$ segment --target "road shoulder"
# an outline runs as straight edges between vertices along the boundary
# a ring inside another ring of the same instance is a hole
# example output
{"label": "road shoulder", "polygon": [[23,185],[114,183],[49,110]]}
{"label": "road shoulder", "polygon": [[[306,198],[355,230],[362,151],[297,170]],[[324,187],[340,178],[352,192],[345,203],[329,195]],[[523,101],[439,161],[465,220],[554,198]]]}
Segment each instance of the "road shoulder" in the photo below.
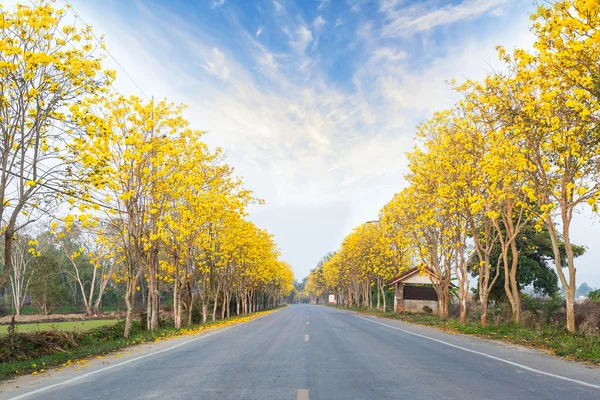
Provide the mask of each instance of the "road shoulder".
{"label": "road shoulder", "polygon": [[56,368],[52,368],[43,374],[33,375],[23,375],[0,382],[0,399],[18,399],[22,396],[33,396],[39,390],[44,390],[56,387],[93,376],[101,373],[123,367],[141,360],[176,349],[191,343],[218,335],[229,330],[253,323],[286,308],[280,308],[257,315],[249,320],[236,322],[229,326],[210,328],[195,334],[185,334],[149,343],[135,345],[104,355],[93,357]]}
{"label": "road shoulder", "polygon": [[533,372],[538,371],[587,383],[600,387],[600,367],[595,365],[566,359],[536,348],[532,348],[470,335],[455,333],[450,333],[432,326],[425,326],[388,318],[384,318],[354,311],[330,307],[326,307],[338,312],[346,313],[367,321],[371,322],[373,329],[391,329],[403,334],[408,334],[423,340],[425,345],[439,348],[440,351],[444,351],[451,347],[473,354],[477,354],[482,357],[489,356],[493,361],[509,363],[517,368],[525,369],[529,368]]}

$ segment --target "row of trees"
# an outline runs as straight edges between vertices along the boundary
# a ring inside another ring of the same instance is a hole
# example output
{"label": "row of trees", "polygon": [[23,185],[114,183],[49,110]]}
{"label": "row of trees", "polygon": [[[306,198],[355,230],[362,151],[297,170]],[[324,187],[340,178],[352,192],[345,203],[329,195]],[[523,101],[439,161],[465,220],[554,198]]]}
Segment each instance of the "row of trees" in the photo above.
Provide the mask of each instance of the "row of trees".
{"label": "row of trees", "polygon": [[[211,151],[202,140],[202,132],[191,129],[183,115],[184,107],[167,101],[143,100],[134,96],[126,97],[112,90],[115,72],[101,69],[105,45],[96,39],[89,26],[79,27],[69,24],[65,10],[56,10],[45,0],[31,6],[17,5],[14,12],[2,11],[0,31],[0,163],[0,196],[4,253],[0,292],[22,263],[15,262],[14,244],[22,237],[25,227],[51,223],[50,233],[72,266],[73,279],[79,284],[86,312],[90,313],[101,304],[102,294],[110,280],[124,285],[126,313],[125,335],[129,335],[136,296],[142,281],[147,289],[146,301],[148,329],[158,328],[161,289],[168,287],[173,298],[173,317],[176,327],[181,327],[184,309],[190,322],[194,302],[198,297],[205,321],[211,307],[213,320],[219,307],[222,317],[229,315],[232,303],[239,314],[273,306],[292,289],[293,276],[289,265],[281,261],[272,236],[248,221],[246,209],[249,204],[259,202],[233,173],[220,150]],[[78,265],[84,258],[94,266],[90,282],[83,283]],[[38,240],[28,241],[30,254],[36,256]],[[72,236],[76,232],[75,247],[65,245],[64,237]]]}
{"label": "row of trees", "polygon": [[[536,37],[531,51],[517,49],[511,55],[500,46],[497,53],[506,66],[502,71],[490,73],[481,82],[469,81],[453,87],[461,97],[452,108],[439,112],[418,127],[417,134],[422,143],[409,155],[408,186],[394,197],[382,210],[380,216],[382,235],[395,252],[408,254],[412,264],[435,271],[434,286],[438,294],[441,317],[447,316],[450,280],[455,279],[458,286],[461,322],[466,320],[469,276],[476,270],[482,324],[486,324],[489,295],[500,276],[515,321],[519,323],[521,315],[521,298],[518,280],[519,255],[523,248],[518,245],[526,229],[545,230],[550,238],[554,264],[565,296],[568,331],[575,331],[574,300],[576,285],[575,257],[583,251],[571,242],[571,224],[574,213],[587,206],[596,213],[600,191],[600,6],[598,1],[559,0],[539,7],[533,18],[532,30]],[[351,235],[360,235],[355,230],[344,242],[332,263],[344,264],[347,254],[352,254]],[[343,273],[331,281],[325,281],[329,287],[348,286],[355,275]],[[361,272],[370,268],[359,262]],[[322,275],[327,279],[327,269],[325,264]]]}
{"label": "row of trees", "polygon": [[[338,302],[351,306],[361,306],[370,307],[375,301],[377,308],[387,309],[386,289],[388,281],[405,269],[412,263],[405,237],[398,235],[394,237],[388,235],[383,225],[377,221],[371,221],[356,228],[350,234],[345,237],[339,250],[333,253],[327,254],[309,275],[304,289],[313,299],[320,298],[328,294],[335,294]],[[376,301],[374,297],[372,288],[376,289]]]}

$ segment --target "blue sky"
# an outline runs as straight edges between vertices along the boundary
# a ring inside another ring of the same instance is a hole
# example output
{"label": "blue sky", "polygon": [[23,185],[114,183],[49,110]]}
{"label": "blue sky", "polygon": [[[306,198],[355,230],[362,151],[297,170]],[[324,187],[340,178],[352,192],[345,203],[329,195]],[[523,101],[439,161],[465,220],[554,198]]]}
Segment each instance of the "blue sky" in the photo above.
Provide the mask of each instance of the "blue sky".
{"label": "blue sky", "polygon": [[[492,68],[499,68],[494,47],[500,44],[510,48],[530,46],[532,39],[528,26],[534,0],[421,0],[297,0],[91,1],[73,0],[74,9],[99,33],[105,34],[108,49],[150,95],[188,104],[187,116],[196,128],[208,131],[207,143],[223,147],[236,171],[267,205],[252,207],[250,218],[276,235],[284,259],[292,264],[297,278],[302,279],[327,251],[336,249],[347,232],[363,221],[375,219],[380,208],[405,185],[406,153],[412,149],[415,126],[434,111],[451,106],[454,96],[445,82],[451,79],[480,78]],[[600,271],[594,262],[600,253],[592,248],[600,235],[599,224],[583,216],[575,222],[574,240],[591,248],[578,262],[578,277],[600,287]],[[118,68],[117,88],[124,93],[140,93]]]}

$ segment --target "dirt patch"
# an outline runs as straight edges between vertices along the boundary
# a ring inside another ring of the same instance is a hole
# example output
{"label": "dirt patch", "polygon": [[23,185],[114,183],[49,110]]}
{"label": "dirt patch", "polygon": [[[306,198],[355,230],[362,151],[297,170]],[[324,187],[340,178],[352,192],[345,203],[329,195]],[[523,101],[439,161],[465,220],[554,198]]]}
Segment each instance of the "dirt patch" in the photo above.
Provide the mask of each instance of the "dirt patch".
{"label": "dirt patch", "polygon": [[[115,311],[110,313],[104,313],[91,316],[87,316],[84,314],[60,314],[38,315],[27,315],[15,316],[16,323],[29,323],[52,322],[61,322],[85,320],[108,319],[120,319],[120,317],[124,317],[124,315],[120,316]],[[0,325],[7,325],[11,323],[12,316],[0,317]]]}

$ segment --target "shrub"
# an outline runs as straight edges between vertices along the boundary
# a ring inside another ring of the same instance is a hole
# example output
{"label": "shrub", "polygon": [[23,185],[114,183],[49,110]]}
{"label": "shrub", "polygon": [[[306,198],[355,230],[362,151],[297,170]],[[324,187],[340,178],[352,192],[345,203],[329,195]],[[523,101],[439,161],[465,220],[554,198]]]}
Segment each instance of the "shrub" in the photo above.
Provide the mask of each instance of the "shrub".
{"label": "shrub", "polygon": [[600,289],[595,289],[597,290],[590,291],[587,296],[589,301],[600,302]]}
{"label": "shrub", "polygon": [[564,301],[559,295],[555,295],[549,298],[537,298],[523,293],[522,299],[522,303],[525,311],[524,316],[528,317],[523,319],[527,324],[527,319],[531,318],[531,324],[528,326],[533,326],[535,321],[540,325],[544,324],[547,325],[551,324],[557,316],[557,314],[563,305]]}
{"label": "shrub", "polygon": [[600,332],[600,302],[596,301],[587,300],[580,304],[575,304],[575,323],[577,328],[580,332],[592,335],[598,335]]}

